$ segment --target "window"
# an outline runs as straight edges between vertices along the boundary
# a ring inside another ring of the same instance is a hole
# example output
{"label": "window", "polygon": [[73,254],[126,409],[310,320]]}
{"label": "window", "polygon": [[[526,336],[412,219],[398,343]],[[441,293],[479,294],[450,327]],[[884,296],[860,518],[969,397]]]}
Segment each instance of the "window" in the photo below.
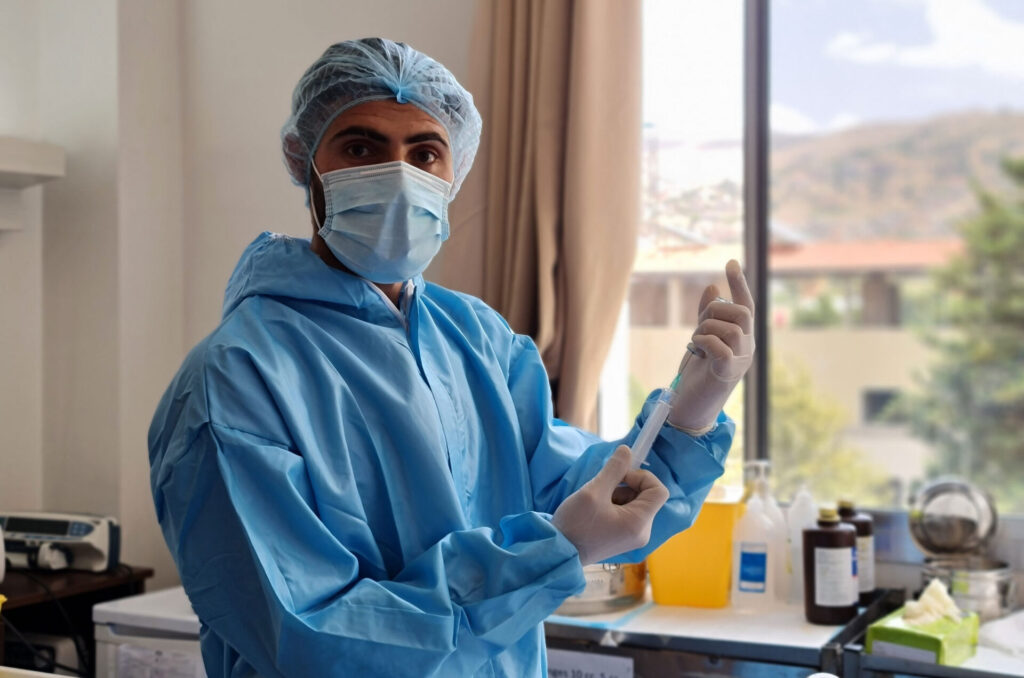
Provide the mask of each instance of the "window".
{"label": "window", "polygon": [[[758,121],[768,132],[767,223],[764,253],[746,251],[744,189],[744,0],[645,0],[645,86],[644,209],[632,286],[614,352],[628,369],[609,370],[617,381],[602,388],[630,393],[612,411],[602,405],[602,434],[621,434],[651,389],[666,385],[692,332],[698,293],[708,283],[725,284],[720,270],[729,257],[768,272],[758,295],[768,328],[761,351],[765,387],[754,397],[766,440],[756,445],[772,458],[777,495],[786,500],[806,480],[822,502],[850,493],[863,505],[890,506],[920,481],[948,472],[963,475],[993,492],[1001,511],[1024,511],[1024,188],[1024,165],[1004,170],[1003,158],[1024,159],[1024,4],[1011,0],[867,0],[853,4],[821,0],[772,0],[769,4],[768,115]],[[735,481],[743,454],[743,435],[739,433],[726,472]],[[726,408],[739,423],[744,417],[741,387]]]}
{"label": "window", "polygon": [[[743,0],[644,0],[644,98],[643,217],[639,232],[638,253],[623,321],[602,378],[601,434],[618,436],[626,430],[650,391],[669,385],[696,324],[698,302],[703,289],[712,282],[727,291],[723,267],[730,257],[743,262]],[[743,442],[739,433],[727,462],[727,482],[737,482],[742,474]],[[726,409],[737,422],[743,422],[743,385],[737,388]],[[613,400],[605,394],[628,392],[629,399]]]}
{"label": "window", "polygon": [[[776,461],[779,494],[786,498],[800,478],[810,480],[822,500],[850,491],[864,503],[882,506],[924,479],[945,473],[963,474],[994,493],[1001,510],[1024,511],[1024,324],[1022,318],[990,306],[989,297],[1024,302],[1024,285],[1009,281],[1024,276],[1024,256],[1008,250],[1022,245],[1020,202],[985,211],[976,193],[980,188],[1004,199],[1018,189],[1000,167],[1002,157],[1024,155],[1024,6],[1011,0],[871,0],[855,3],[774,0],[770,5],[770,198],[768,264],[772,321],[769,331],[769,453]],[[985,326],[1001,338],[987,339]],[[1016,209],[1016,218],[997,212]]]}
{"label": "window", "polygon": [[864,424],[883,424],[900,419],[889,413],[898,401],[898,391],[891,389],[866,389],[863,393],[862,418]]}
{"label": "window", "polygon": [[668,287],[675,279],[659,279],[653,276],[639,275],[632,280],[629,292],[630,327],[665,327],[668,323],[669,310],[668,295]]}

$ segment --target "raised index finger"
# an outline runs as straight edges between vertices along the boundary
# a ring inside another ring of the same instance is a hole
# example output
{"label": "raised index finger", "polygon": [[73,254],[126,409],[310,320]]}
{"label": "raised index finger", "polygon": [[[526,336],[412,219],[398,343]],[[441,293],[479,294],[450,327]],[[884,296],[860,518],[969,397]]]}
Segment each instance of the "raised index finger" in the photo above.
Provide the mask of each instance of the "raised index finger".
{"label": "raised index finger", "polygon": [[726,266],[726,273],[732,297],[734,303],[742,305],[748,308],[753,315],[755,310],[754,301],[739,263],[735,260],[730,260]]}

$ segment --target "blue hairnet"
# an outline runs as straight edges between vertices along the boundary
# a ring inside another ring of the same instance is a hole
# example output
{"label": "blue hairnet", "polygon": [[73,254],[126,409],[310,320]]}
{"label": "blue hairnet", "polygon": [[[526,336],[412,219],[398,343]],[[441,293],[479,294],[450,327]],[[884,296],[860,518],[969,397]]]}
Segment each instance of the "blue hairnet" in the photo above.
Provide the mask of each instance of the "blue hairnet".
{"label": "blue hairnet", "polygon": [[329,47],[320,58],[307,69],[294,90],[291,115],[282,129],[282,144],[285,163],[294,182],[303,186],[309,186],[312,157],[324,133],[338,115],[352,106],[372,100],[393,99],[400,103],[412,103],[438,121],[447,132],[453,158],[454,178],[451,196],[455,195],[471,166],[479,144],[482,121],[469,92],[464,89],[443,65],[407,45],[380,38],[367,38],[337,43]]}

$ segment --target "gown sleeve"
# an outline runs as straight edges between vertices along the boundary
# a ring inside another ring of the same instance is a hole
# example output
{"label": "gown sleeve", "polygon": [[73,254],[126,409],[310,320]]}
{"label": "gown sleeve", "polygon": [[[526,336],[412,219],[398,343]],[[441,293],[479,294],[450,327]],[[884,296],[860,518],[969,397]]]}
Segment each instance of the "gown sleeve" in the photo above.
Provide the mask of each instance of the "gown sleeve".
{"label": "gown sleeve", "polygon": [[[574,546],[542,514],[530,512],[504,517],[498,529],[480,528],[449,533],[386,581],[361,576],[359,561],[342,535],[335,535],[321,522],[303,457],[282,442],[211,422],[202,410],[202,385],[164,398],[150,434],[151,480],[158,518],[196,612],[205,625],[265,677],[345,675],[466,675],[537,627],[567,597],[582,590],[584,582]],[[361,515],[355,498],[340,508],[353,516]]]}
{"label": "gown sleeve", "polygon": [[[590,433],[569,425],[553,416],[552,400],[547,374],[536,346],[528,336],[516,335],[512,349],[509,371],[509,386],[516,408],[529,461],[536,511],[553,513],[564,498],[593,478],[619,444],[631,445],[654,407],[658,391],[649,396],[630,431],[621,439],[605,441]],[[650,540],[646,546],[610,559],[615,562],[638,562],[668,539],[692,524],[714,481],[721,476],[736,426],[724,413],[720,413],[715,426],[702,436],[692,436],[667,425],[663,426],[653,444],[645,466],[663,482],[670,492],[669,499],[654,520]]]}

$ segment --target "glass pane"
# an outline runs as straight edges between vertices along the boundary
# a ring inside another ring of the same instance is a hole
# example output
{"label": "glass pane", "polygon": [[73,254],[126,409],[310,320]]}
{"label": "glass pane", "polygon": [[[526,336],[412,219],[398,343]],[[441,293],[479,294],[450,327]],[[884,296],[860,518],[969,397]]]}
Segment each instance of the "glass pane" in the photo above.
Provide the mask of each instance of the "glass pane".
{"label": "glass pane", "polygon": [[906,506],[908,496],[923,482],[944,474],[960,474],[994,493],[1001,511],[1024,511],[1024,201],[1024,172],[1018,163],[1015,180],[1001,165],[1005,158],[1024,159],[1024,4],[1013,0],[871,0],[846,4],[822,0],[777,0],[771,5],[770,314],[769,446],[780,496],[787,500],[801,481],[808,481],[818,500],[833,501],[842,493],[867,506]]}
{"label": "glass pane", "polygon": [[[631,424],[645,397],[654,389],[669,386],[695,326],[698,302],[705,286],[714,282],[728,295],[723,266],[732,257],[742,262],[743,0],[644,0],[644,102],[643,215],[633,276],[618,342],[607,364],[602,392],[603,432],[621,434]],[[741,426],[727,464],[728,481],[739,481],[743,442]],[[736,389],[725,410],[742,425],[742,385]],[[628,394],[611,408],[612,393]]]}

